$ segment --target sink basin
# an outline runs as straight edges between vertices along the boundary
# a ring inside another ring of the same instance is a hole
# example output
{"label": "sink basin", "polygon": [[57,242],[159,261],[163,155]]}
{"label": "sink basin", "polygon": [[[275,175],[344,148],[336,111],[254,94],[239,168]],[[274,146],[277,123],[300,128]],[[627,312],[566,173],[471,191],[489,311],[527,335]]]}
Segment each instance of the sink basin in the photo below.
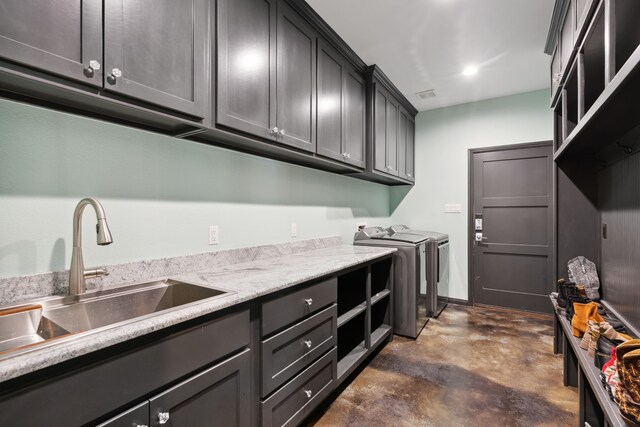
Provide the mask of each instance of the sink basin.
{"label": "sink basin", "polygon": [[30,347],[45,342],[111,326],[207,299],[227,295],[227,291],[171,280],[158,281],[91,292],[78,296],[54,297],[41,300],[34,303],[0,309],[0,357],[9,352]]}

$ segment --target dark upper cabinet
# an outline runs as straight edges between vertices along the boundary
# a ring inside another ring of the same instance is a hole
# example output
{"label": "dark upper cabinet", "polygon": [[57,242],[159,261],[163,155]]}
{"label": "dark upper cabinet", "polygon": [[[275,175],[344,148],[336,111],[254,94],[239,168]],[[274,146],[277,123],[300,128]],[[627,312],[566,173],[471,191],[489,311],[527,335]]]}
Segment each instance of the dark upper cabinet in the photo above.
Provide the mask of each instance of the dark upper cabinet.
{"label": "dark upper cabinet", "polygon": [[279,0],[277,10],[276,96],[276,125],[278,130],[280,142],[300,149],[316,152],[315,104],[316,92],[316,32],[294,11],[284,1]]}
{"label": "dark upper cabinet", "polygon": [[102,0],[84,0],[80,1],[62,0],[58,1],[42,0],[3,0],[0,4],[0,56],[14,62],[94,86],[102,86]]}
{"label": "dark upper cabinet", "polygon": [[346,162],[359,167],[365,167],[365,152],[366,134],[365,130],[366,116],[366,86],[365,81],[358,71],[351,67],[347,67],[345,77],[345,104],[344,111],[345,115],[344,124],[344,150],[346,153]]}
{"label": "dark upper cabinet", "polygon": [[405,108],[401,106],[399,116],[398,147],[397,151],[398,155],[398,175],[402,178],[412,181],[414,181],[414,149],[415,125],[414,120],[410,114]]}
{"label": "dark upper cabinet", "polygon": [[575,21],[575,16],[574,1],[569,1],[569,3],[562,28],[560,36],[561,49],[560,50],[561,57],[560,66],[563,73],[570,67],[569,61],[574,47]]}
{"label": "dark upper cabinet", "polygon": [[346,152],[344,148],[344,134],[343,130],[344,124],[345,90],[344,86],[345,64],[341,55],[320,39],[318,43],[317,68],[317,153],[338,160],[346,159]]}
{"label": "dark upper cabinet", "polygon": [[316,78],[316,33],[299,15],[282,1],[256,0],[219,0],[217,4],[218,33],[216,103],[216,124],[246,133],[266,138],[307,151],[315,152],[316,142],[315,116]]}
{"label": "dark upper cabinet", "polygon": [[177,2],[172,0],[139,0],[132,2],[121,0],[105,1],[104,38],[105,44],[104,85],[105,89],[200,118],[204,117],[206,93],[205,80],[205,46],[207,15],[207,6],[205,0],[190,0]]}
{"label": "dark upper cabinet", "polygon": [[265,138],[274,136],[272,130],[276,125],[275,91],[276,85],[276,0],[218,0],[217,5],[217,73],[212,81],[217,81],[216,89],[217,103],[214,107],[216,112],[216,123],[249,134]]}
{"label": "dark upper cabinet", "polygon": [[560,56],[560,46],[561,45],[557,44],[553,54],[550,67],[551,83],[551,99],[554,100],[560,86],[561,77],[562,77],[561,71]]}
{"label": "dark upper cabinet", "polygon": [[399,104],[389,92],[379,83],[374,83],[374,106],[375,128],[373,137],[374,139],[374,168],[379,171],[398,176],[398,159],[397,152],[398,146]]}
{"label": "dark upper cabinet", "polygon": [[366,96],[364,80],[345,58],[320,38],[318,44],[317,69],[317,153],[324,156],[360,167],[364,167],[365,119],[365,104]]}
{"label": "dark upper cabinet", "polygon": [[365,174],[370,179],[394,185],[401,184],[410,184],[414,182],[415,118],[417,111],[395,87],[376,65],[369,67],[366,72],[367,82],[367,144],[367,164]]}

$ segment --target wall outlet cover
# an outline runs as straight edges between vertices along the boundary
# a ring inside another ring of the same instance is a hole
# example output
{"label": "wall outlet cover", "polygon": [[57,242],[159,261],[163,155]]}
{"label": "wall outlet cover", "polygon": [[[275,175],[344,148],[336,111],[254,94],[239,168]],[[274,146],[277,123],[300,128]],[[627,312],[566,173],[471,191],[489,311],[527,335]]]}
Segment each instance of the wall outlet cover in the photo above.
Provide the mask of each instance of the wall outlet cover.
{"label": "wall outlet cover", "polygon": [[444,212],[447,213],[460,213],[462,212],[462,208],[461,204],[445,204],[445,207]]}
{"label": "wall outlet cover", "polygon": [[208,242],[209,240],[209,245],[217,245],[219,242],[219,226],[215,225],[213,226],[209,226],[209,237]]}
{"label": "wall outlet cover", "polygon": [[291,223],[291,237],[297,237],[297,223]]}

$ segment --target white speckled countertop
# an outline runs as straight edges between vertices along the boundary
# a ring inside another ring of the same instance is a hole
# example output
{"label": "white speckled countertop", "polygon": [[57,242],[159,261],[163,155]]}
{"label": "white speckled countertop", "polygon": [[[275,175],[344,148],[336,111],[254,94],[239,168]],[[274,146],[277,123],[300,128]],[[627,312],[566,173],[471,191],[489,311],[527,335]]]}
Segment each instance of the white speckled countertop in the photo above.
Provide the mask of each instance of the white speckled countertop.
{"label": "white speckled countertop", "polygon": [[123,325],[70,338],[35,346],[26,352],[18,352],[14,355],[9,354],[0,360],[0,382],[4,381],[104,348],[201,316],[302,283],[337,272],[343,269],[382,257],[396,251],[392,248],[380,248],[342,245],[223,266],[214,267],[196,272],[171,276],[172,279],[232,291],[230,294],[185,307],[175,309],[139,320],[130,321]]}

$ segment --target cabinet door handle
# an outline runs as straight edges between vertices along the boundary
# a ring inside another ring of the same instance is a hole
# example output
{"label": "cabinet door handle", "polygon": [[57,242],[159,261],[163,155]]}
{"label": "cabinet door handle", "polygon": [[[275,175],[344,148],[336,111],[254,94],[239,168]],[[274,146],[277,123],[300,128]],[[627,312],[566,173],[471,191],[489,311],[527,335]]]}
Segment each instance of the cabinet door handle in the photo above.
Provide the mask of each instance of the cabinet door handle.
{"label": "cabinet door handle", "polygon": [[306,396],[308,399],[312,397],[312,391],[310,390],[304,390],[304,392]]}
{"label": "cabinet door handle", "polygon": [[313,300],[312,298],[308,298],[304,300],[306,305],[309,306],[311,306],[313,304]]}
{"label": "cabinet door handle", "polygon": [[169,421],[170,417],[170,416],[169,412],[161,412],[159,413],[158,414],[158,420],[159,424],[165,424]]}
{"label": "cabinet door handle", "polygon": [[312,346],[312,341],[310,340],[306,340],[304,341],[303,341],[307,348],[310,349]]}
{"label": "cabinet door handle", "polygon": [[147,425],[143,425],[137,424],[136,427],[149,427]]}
{"label": "cabinet door handle", "polygon": [[88,65],[84,70],[84,74],[88,77],[93,77],[96,70],[100,70],[101,66],[99,62],[95,60],[91,60]]}

